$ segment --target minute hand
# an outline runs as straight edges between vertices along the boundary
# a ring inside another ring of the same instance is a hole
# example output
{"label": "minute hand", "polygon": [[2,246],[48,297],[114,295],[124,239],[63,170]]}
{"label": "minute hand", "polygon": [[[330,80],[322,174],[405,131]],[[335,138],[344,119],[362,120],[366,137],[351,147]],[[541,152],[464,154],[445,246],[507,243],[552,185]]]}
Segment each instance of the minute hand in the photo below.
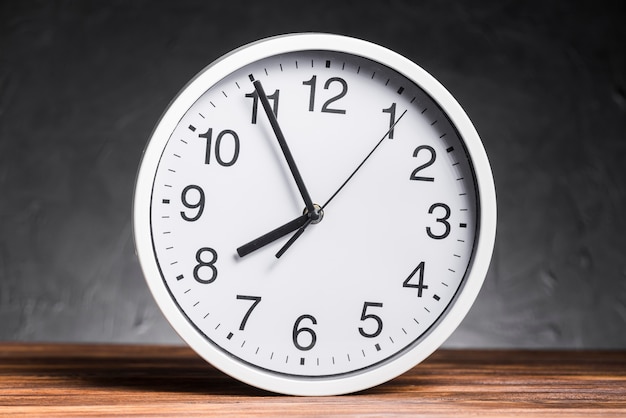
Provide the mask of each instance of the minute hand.
{"label": "minute hand", "polygon": [[281,129],[260,81],[254,79],[253,84],[257,93],[277,139],[288,165],[296,184],[303,199],[309,216],[313,219],[317,218],[317,212],[296,164],[294,160],[283,133]]}

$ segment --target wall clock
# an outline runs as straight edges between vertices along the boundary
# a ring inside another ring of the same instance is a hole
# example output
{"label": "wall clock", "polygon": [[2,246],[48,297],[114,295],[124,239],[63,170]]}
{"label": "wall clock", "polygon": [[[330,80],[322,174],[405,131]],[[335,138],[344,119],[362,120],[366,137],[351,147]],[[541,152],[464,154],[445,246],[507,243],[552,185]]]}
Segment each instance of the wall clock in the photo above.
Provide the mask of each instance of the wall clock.
{"label": "wall clock", "polygon": [[440,83],[413,62],[381,46],[353,38],[326,34],[294,34],[265,39],[235,50],[202,70],[173,100],[154,129],[140,164],[134,199],[134,234],[138,257],[151,292],[174,329],[203,358],[226,373],[249,384],[275,392],[298,395],[327,395],[353,392],[380,384],[410,369],[437,349],[460,323],[477,296],[488,267],[495,239],[496,203],[492,173],[479,136],[462,108]]}

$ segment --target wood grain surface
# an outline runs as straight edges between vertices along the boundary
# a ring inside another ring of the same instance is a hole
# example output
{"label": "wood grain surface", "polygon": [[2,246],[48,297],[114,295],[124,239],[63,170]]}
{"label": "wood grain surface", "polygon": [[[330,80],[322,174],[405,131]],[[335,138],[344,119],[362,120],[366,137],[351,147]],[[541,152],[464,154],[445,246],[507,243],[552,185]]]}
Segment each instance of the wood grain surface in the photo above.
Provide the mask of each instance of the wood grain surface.
{"label": "wood grain surface", "polygon": [[0,345],[0,416],[211,416],[355,416],[494,417],[517,416],[549,417],[592,416],[626,416],[626,352],[604,351],[439,350],[428,359],[407,373],[383,385],[352,395],[308,398],[277,395],[247,386],[219,372],[186,347],[154,346],[35,344],[4,344]]}

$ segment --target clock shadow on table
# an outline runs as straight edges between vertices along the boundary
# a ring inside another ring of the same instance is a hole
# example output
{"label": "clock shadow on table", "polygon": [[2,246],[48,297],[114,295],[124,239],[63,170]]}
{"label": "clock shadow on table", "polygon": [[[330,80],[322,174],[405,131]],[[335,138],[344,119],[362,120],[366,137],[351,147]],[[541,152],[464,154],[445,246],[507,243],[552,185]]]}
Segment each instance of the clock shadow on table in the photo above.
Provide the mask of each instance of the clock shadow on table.
{"label": "clock shadow on table", "polygon": [[229,397],[233,396],[260,397],[276,396],[273,393],[252,387],[233,378],[218,370],[201,359],[196,361],[156,364],[149,361],[122,365],[118,364],[113,364],[105,370],[99,370],[97,373],[81,376],[81,380],[91,386],[110,389],[121,389],[127,391],[135,391],[158,394],[169,394],[188,398],[212,396]]}
{"label": "clock shadow on table", "polygon": [[66,353],[56,352],[4,359],[0,359],[0,369],[11,374],[33,376],[54,381],[70,391],[74,390],[87,393],[144,392],[148,399],[153,396],[185,400],[195,400],[204,399],[208,396],[233,396],[258,397],[279,396],[274,393],[255,388],[230,377],[209,364],[186,347],[167,346],[161,347],[124,346],[108,348],[106,355],[102,355],[101,346],[94,347],[95,353],[90,345],[82,346],[79,355],[74,351]]}
{"label": "clock shadow on table", "polygon": [[[83,398],[85,394],[101,396],[113,396],[122,392],[126,396],[130,394],[146,402],[156,399],[173,402],[206,401],[208,397],[240,398],[261,398],[286,396],[253,387],[234,379],[209,364],[185,346],[96,346],[84,345],[75,350],[52,349],[45,352],[35,352],[27,356],[0,358],[0,369],[5,373],[52,381],[56,385],[67,389],[68,397],[72,393],[76,393],[78,398]],[[398,385],[406,384],[401,377],[373,388],[350,394],[350,396],[381,395],[399,390]],[[422,382],[413,380],[411,386],[421,386]]]}
{"label": "clock shadow on table", "polygon": [[[100,364],[97,371],[87,373],[81,376],[68,373],[66,377],[70,379],[78,377],[79,382],[91,386],[100,388],[151,393],[163,393],[190,398],[198,398],[206,400],[206,396],[259,398],[276,397],[294,397],[257,388],[244,383],[222,372],[201,359],[191,361],[179,362],[175,364],[155,364],[150,361],[142,361],[130,364]],[[399,378],[365,390],[338,396],[360,397],[402,392],[400,386],[407,384]],[[422,386],[422,382],[412,379],[411,386],[416,387]]]}

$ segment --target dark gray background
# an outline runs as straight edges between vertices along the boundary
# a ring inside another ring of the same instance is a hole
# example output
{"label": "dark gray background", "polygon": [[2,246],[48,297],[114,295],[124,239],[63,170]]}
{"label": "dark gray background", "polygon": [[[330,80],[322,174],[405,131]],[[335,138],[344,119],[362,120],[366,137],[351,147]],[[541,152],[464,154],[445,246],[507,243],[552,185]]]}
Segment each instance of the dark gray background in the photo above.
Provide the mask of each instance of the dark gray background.
{"label": "dark gray background", "polygon": [[131,199],[139,157],[154,124],[172,97],[195,73],[227,51],[262,37],[295,31],[323,31],[350,35],[382,44],[412,59],[438,78],[464,106],[482,136],[495,176],[499,209],[498,236],[490,273],[473,310],[447,344],[451,346],[516,347],[626,348],[626,60],[626,15],[624,1],[546,2],[506,1],[480,2],[450,1],[331,2],[261,1],[99,1],[0,1],[0,340],[46,341],[179,342],[152,300],[134,255],[131,231]]}

